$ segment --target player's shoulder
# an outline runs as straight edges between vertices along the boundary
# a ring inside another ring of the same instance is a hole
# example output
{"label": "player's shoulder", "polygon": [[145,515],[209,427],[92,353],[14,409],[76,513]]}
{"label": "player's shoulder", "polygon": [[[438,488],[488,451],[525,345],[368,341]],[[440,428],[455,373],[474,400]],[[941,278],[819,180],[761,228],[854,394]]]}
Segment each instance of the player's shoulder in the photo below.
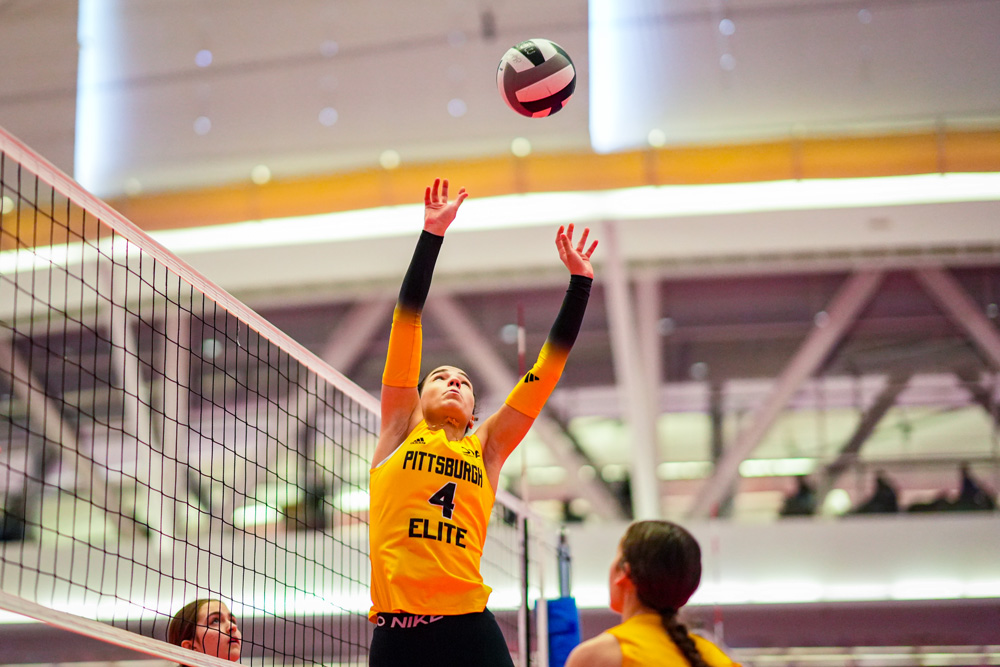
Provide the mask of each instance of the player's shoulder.
{"label": "player's shoulder", "polygon": [[623,657],[620,645],[616,637],[609,633],[605,632],[578,645],[571,653],[564,667],[622,667]]}
{"label": "player's shoulder", "polygon": [[712,641],[692,632],[691,635],[696,647],[706,663],[712,667],[739,667],[739,663],[735,662],[730,658],[717,646]]}
{"label": "player's shoulder", "polygon": [[380,432],[376,450],[371,462],[370,471],[375,472],[382,469],[387,462],[410,440],[427,431],[426,423],[421,415],[417,415],[416,419],[411,418],[404,428],[398,428],[394,430],[387,428],[384,424]]}
{"label": "player's shoulder", "polygon": [[479,430],[478,430],[467,433],[462,440],[463,445],[473,447],[481,452],[483,447],[482,440],[479,433]]}

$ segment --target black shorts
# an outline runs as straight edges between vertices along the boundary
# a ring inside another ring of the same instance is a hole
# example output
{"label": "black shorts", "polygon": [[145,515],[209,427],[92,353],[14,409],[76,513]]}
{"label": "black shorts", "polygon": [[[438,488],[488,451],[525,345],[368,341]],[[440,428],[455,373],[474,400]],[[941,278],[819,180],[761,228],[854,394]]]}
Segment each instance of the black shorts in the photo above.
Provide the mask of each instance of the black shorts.
{"label": "black shorts", "polygon": [[483,612],[449,616],[439,616],[408,614],[378,614],[373,634],[369,657],[369,667],[513,667],[513,663],[505,640],[493,614],[488,609]]}

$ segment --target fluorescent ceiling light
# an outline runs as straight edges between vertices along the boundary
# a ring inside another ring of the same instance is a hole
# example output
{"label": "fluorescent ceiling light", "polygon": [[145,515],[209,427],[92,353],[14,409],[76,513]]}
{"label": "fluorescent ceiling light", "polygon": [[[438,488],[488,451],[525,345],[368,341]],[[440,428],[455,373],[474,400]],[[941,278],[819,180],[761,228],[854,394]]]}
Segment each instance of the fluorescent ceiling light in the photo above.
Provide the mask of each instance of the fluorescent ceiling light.
{"label": "fluorescent ceiling light", "polygon": [[[453,229],[454,233],[571,223],[594,224],[608,220],[636,220],[781,211],[995,201],[1000,201],[1000,173],[963,173],[852,179],[838,179],[729,184],[648,186],[604,191],[520,194],[468,200],[463,206],[462,222]],[[418,204],[314,215],[260,220],[213,226],[152,232],[151,236],[176,254],[340,242],[412,234],[419,229],[422,211]],[[84,255],[74,243],[46,248],[27,248],[0,252],[0,273],[80,263]],[[136,246],[120,241],[113,247],[107,238],[97,245],[103,255],[138,252]]]}
{"label": "fluorescent ceiling light", "polygon": [[119,105],[114,104],[112,99],[117,92],[111,83],[121,77],[126,66],[117,47],[121,40],[121,9],[115,5],[97,0],[80,0],[78,7],[78,40],[80,44],[77,81],[77,88],[74,179],[89,191],[99,194],[109,191],[108,177],[117,149],[114,138],[123,123],[127,122]]}
{"label": "fluorescent ceiling light", "polygon": [[[453,233],[571,223],[592,224],[607,220],[632,220],[760,212],[987,201],[1000,201],[1000,173],[903,176],[860,179],[837,179],[728,184],[651,186],[603,191],[523,194],[471,199],[464,204],[461,223],[453,228]],[[154,232],[152,236],[176,253],[345,241],[410,234],[418,229],[422,214],[421,205],[404,205],[355,211],[255,221],[207,227]]]}
{"label": "fluorescent ceiling light", "polygon": [[[745,604],[787,604],[829,602],[883,601],[893,600],[902,601],[987,598],[996,597],[1000,588],[1000,580],[986,581],[968,581],[916,578],[889,584],[841,584],[807,580],[772,581],[767,583],[725,580],[715,583],[704,582],[689,602],[693,606]],[[365,613],[370,603],[367,590],[347,594],[330,590],[309,593],[279,584],[269,593],[251,602],[226,601],[236,614],[245,618],[279,615],[339,615],[345,613]],[[106,599],[96,604],[82,601],[70,601],[54,607],[62,611],[101,621],[141,620],[169,616],[185,601],[165,597],[160,599],[147,599],[140,602]],[[606,608],[609,601],[607,585],[574,585],[574,596],[580,609]],[[490,605],[502,609],[518,608],[520,591],[514,586],[500,584],[494,587]],[[0,624],[35,622],[28,618],[0,610]]]}
{"label": "fluorescent ceiling light", "polygon": [[[788,604],[829,602],[887,601],[904,601],[989,598],[995,594],[1000,581],[967,581],[915,578],[890,584],[859,584],[825,583],[821,581],[801,580],[759,582],[742,582],[725,579],[717,583],[707,582],[702,584],[691,599],[690,604],[694,606],[721,605]],[[609,594],[606,586],[583,585],[574,587],[574,595],[580,608],[604,608],[608,605]]]}
{"label": "fluorescent ceiling light", "polygon": [[816,460],[811,458],[786,458],[782,459],[747,459],[739,464],[739,474],[743,477],[760,477],[806,475],[810,474],[816,469]]}
{"label": "fluorescent ceiling light", "polygon": [[251,527],[270,524],[276,524],[281,517],[280,513],[276,507],[254,503],[237,508],[234,512],[233,517],[234,526],[241,529],[251,528]]}
{"label": "fluorescent ceiling light", "polygon": [[[245,591],[244,596],[248,601],[233,599],[224,600],[234,613],[243,618],[261,618],[279,616],[337,616],[347,613],[356,614],[367,613],[371,603],[368,588],[360,588],[358,592],[341,592],[328,589],[311,593],[296,589],[289,585],[276,584],[272,583],[257,591]],[[218,593],[202,589],[199,594],[192,594],[183,598],[172,598],[168,596],[131,601],[112,598],[106,595],[96,603],[90,600],[76,599],[51,605],[51,608],[85,618],[107,623],[129,621],[155,620],[172,616],[182,605],[196,597],[219,598]],[[0,624],[34,623],[39,621],[0,609]]]}
{"label": "fluorescent ceiling light", "polygon": [[591,144],[596,152],[605,153],[621,148],[626,141],[622,121],[630,101],[624,92],[635,87],[635,83],[624,79],[637,78],[631,74],[635,68],[633,63],[623,64],[633,49],[629,43],[635,39],[633,32],[622,29],[626,19],[626,4],[616,0],[590,0],[588,10],[589,90],[590,128]]}

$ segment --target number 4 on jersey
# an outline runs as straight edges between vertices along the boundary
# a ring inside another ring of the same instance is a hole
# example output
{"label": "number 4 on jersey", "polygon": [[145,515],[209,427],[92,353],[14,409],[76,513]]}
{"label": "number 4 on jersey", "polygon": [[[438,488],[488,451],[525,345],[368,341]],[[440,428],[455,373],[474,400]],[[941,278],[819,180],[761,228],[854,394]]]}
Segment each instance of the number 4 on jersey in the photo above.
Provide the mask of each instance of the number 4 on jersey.
{"label": "number 4 on jersey", "polygon": [[451,519],[454,511],[455,505],[454,499],[457,486],[456,482],[449,482],[431,496],[428,502],[433,505],[440,506],[442,510],[442,514],[445,519]]}

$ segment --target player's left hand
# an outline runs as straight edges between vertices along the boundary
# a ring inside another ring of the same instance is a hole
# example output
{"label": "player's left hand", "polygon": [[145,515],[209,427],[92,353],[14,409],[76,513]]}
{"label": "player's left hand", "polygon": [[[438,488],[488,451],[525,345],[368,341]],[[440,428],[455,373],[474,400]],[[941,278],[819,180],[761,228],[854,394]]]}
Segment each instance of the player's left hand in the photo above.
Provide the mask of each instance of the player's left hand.
{"label": "player's left hand", "polygon": [[578,275],[593,278],[593,270],[590,259],[598,244],[598,240],[594,240],[588,250],[586,246],[590,230],[586,227],[576,246],[573,241],[574,226],[571,222],[566,228],[560,226],[556,236],[556,243],[561,261],[569,270],[572,275]]}
{"label": "player's left hand", "polygon": [[449,180],[436,178],[433,185],[425,188],[425,197],[424,230],[439,236],[443,236],[450,225],[454,220],[461,204],[468,196],[464,187],[460,189],[457,198],[451,201],[448,200]]}

